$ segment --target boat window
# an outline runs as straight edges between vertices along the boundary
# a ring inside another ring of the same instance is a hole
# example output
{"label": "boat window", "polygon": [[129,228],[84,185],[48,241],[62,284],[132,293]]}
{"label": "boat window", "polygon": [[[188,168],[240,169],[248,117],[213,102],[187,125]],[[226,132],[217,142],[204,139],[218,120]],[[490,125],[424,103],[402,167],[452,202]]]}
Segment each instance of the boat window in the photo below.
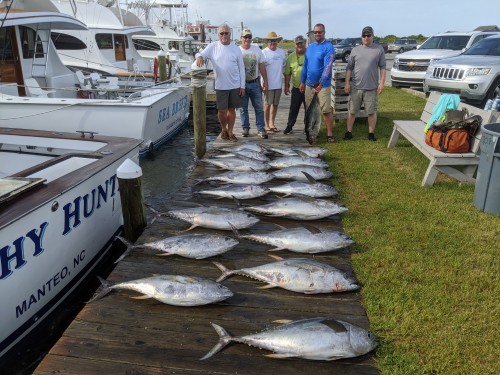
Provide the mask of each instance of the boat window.
{"label": "boat window", "polygon": [[85,43],[79,39],[73,36],[66,34],[54,32],[51,34],[51,38],[57,50],[82,50],[87,48]]}
{"label": "boat window", "polygon": [[96,39],[97,45],[99,49],[113,49],[113,41],[112,34],[96,34]]}
{"label": "boat window", "polygon": [[114,34],[113,37],[114,35],[115,48],[123,48],[123,44],[124,44],[126,49],[128,48],[128,38],[125,36],[127,35],[119,34]]}
{"label": "boat window", "polygon": [[143,39],[133,39],[133,42],[136,49],[140,51],[140,50],[153,51],[160,51],[161,49],[160,45],[152,41],[147,40]]}
{"label": "boat window", "polygon": [[[36,58],[44,57],[43,50],[43,46],[39,36],[37,37],[36,31],[27,27],[21,26],[19,27],[21,46],[23,57],[25,59],[29,58],[33,58],[36,50]],[[36,37],[36,43],[34,42]]]}
{"label": "boat window", "polygon": [[12,44],[10,36],[11,35],[8,28],[0,28],[0,62],[8,61],[12,61],[14,58],[14,56],[12,48]]}

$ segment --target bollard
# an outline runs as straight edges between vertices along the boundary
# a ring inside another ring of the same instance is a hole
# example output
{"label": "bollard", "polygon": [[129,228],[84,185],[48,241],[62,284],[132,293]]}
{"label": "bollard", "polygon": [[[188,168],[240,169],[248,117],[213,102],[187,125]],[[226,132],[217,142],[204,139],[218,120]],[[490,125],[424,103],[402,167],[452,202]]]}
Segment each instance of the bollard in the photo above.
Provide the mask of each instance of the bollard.
{"label": "bollard", "polygon": [[117,174],[124,224],[124,237],[131,242],[135,242],[141,234],[146,226],[146,217],[144,211],[142,188],[142,169],[135,163],[131,160],[127,159],[117,168]]}
{"label": "bollard", "polygon": [[191,68],[191,76],[193,115],[194,136],[195,150],[196,156],[201,159],[206,154],[206,83],[207,69],[198,67],[194,61]]}
{"label": "bollard", "polygon": [[167,79],[166,57],[166,53],[162,50],[161,49],[158,53],[158,62],[160,77],[160,82],[165,82]]}

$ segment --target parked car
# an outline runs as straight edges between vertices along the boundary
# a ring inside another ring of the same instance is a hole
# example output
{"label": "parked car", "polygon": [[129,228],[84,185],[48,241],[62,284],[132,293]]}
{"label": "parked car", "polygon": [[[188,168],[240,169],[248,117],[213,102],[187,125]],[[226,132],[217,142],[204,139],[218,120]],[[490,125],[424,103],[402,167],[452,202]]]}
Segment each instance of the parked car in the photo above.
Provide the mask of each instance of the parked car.
{"label": "parked car", "polygon": [[361,45],[361,37],[357,38],[346,38],[341,41],[338,45],[334,45],[336,55],[336,59],[342,59],[343,62],[347,62],[348,59],[353,48],[358,45]]}
{"label": "parked car", "polygon": [[464,32],[448,32],[437,34],[427,39],[418,49],[406,52],[395,57],[391,72],[391,82],[393,87],[404,86],[408,87],[412,86],[422,88],[425,74],[430,63],[437,60],[458,55],[479,41],[489,36],[499,34],[499,31],[476,31]]}
{"label": "parked car", "polygon": [[374,40],[374,44],[378,44],[382,46],[384,50],[385,53],[389,52],[388,51],[388,44],[386,43],[380,42],[376,40]]}
{"label": "parked car", "polygon": [[389,44],[388,48],[388,52],[390,53],[394,52],[398,53],[402,53],[410,50],[417,49],[418,45],[417,40],[413,39],[402,38],[397,40],[393,44]]}
{"label": "parked car", "polygon": [[326,39],[334,45],[337,45],[344,39],[340,38],[328,38],[330,39]]}
{"label": "parked car", "polygon": [[426,72],[423,88],[425,93],[432,91],[437,91],[447,93],[455,93],[467,101],[477,103],[483,106],[487,100],[497,96],[500,97],[500,34],[485,38],[474,45],[468,50],[461,55],[432,62]]}

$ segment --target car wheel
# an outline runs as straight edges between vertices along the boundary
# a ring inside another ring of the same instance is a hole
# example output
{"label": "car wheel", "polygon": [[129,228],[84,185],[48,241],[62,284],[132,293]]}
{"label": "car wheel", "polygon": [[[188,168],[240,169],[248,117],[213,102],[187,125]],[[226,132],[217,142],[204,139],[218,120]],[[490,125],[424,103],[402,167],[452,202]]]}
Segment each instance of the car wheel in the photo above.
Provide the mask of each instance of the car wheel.
{"label": "car wheel", "polygon": [[347,63],[348,60],[350,56],[350,52],[346,52],[346,54],[345,52],[342,58],[343,62]]}
{"label": "car wheel", "polygon": [[496,97],[500,97],[500,77],[499,77],[495,79],[495,80],[488,90],[487,94],[483,100],[482,105],[483,108],[488,99],[495,99]]}
{"label": "car wheel", "polygon": [[399,53],[403,53],[404,52],[404,48],[400,48],[399,51]]}

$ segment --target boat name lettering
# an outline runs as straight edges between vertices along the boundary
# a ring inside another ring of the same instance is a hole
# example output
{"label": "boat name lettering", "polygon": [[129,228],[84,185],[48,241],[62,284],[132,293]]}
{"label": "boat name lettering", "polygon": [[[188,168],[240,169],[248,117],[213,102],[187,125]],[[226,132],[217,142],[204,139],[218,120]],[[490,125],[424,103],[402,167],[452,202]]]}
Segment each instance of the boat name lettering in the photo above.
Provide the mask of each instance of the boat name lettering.
{"label": "boat name lettering", "polygon": [[31,240],[34,245],[33,256],[39,256],[44,250],[42,243],[43,239],[48,223],[44,222],[40,226],[39,230],[35,228],[31,230],[24,236],[19,237],[12,242],[12,247],[10,244],[6,246],[0,247],[0,280],[6,279],[8,277],[13,273],[12,269],[16,270],[22,267],[27,263],[25,255],[25,240],[27,239]]}
{"label": "boat name lettering", "polygon": [[158,123],[159,124],[166,120],[171,116],[172,116],[185,109],[189,105],[189,101],[187,95],[186,95],[172,104],[171,107],[165,107],[159,110]]}
{"label": "boat name lettering", "polygon": [[[30,295],[27,299],[23,300],[20,304],[16,306],[15,310],[16,318],[18,318],[24,314],[44,297],[49,297],[48,294],[52,293],[59,283],[61,283],[64,279],[70,275],[69,267],[65,266],[63,268],[38,288],[36,292]],[[77,254],[73,261],[73,269],[76,269],[85,258],[85,250],[83,250],[78,254]]]}
{"label": "boat name lettering", "polygon": [[64,213],[64,228],[63,235],[67,235],[74,228],[79,226],[82,221],[82,214],[85,219],[89,217],[93,214],[95,209],[99,209],[103,203],[107,203],[109,197],[115,197],[117,187],[116,184],[116,175],[113,176],[87,194],[75,198],[73,202],[67,204],[63,207]]}

